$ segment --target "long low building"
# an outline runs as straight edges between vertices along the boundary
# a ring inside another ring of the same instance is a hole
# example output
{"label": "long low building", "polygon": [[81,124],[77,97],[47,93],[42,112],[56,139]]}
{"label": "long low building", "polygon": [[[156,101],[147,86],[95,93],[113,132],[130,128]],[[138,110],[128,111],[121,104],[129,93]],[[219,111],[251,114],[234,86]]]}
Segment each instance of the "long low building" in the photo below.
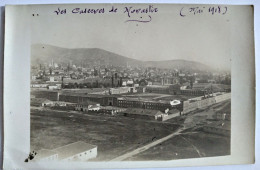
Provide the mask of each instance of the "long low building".
{"label": "long low building", "polygon": [[137,91],[135,87],[119,87],[117,88],[110,88],[109,91],[110,94],[121,94],[132,93],[136,93]]}
{"label": "long low building", "polygon": [[65,161],[85,161],[96,157],[97,155],[97,146],[86,143],[82,141],[77,141],[79,142],[72,143],[52,150],[58,154],[58,160]]}
{"label": "long low building", "polygon": [[230,92],[231,90],[231,86],[229,85],[218,84],[206,83],[194,83],[192,87],[192,89],[189,85],[188,88],[184,89],[183,90],[179,84],[163,85],[151,85],[146,87],[146,90],[147,92],[165,94],[181,95],[198,96],[202,96],[206,94],[208,93],[206,92]]}
{"label": "long low building", "polygon": [[54,102],[44,98],[31,98],[30,103],[31,106],[42,107],[46,106],[50,106],[54,105]]}
{"label": "long low building", "polygon": [[82,102],[75,105],[75,110],[79,111],[83,111],[85,112],[91,110],[98,111],[100,108],[100,104],[95,102],[87,101],[86,102]]}
{"label": "long low building", "polygon": [[163,112],[167,109],[174,109],[172,108],[182,109],[182,104],[181,102],[177,104],[172,104],[173,102],[169,100],[162,100],[158,101],[152,100],[142,99],[127,97],[122,97],[115,95],[108,95],[86,94],[60,94],[59,97],[60,101],[70,102],[75,103],[82,103],[87,102],[89,101],[98,103],[103,106],[114,106],[126,108],[133,108],[152,109],[159,110]]}
{"label": "long low building", "polygon": [[[51,100],[52,97],[57,96],[58,100],[57,101],[69,102],[70,103],[82,103],[90,101],[98,103],[102,106],[112,106],[126,108],[136,108],[143,109],[160,110],[161,112],[165,112],[165,110],[177,109],[184,113],[187,113],[196,109],[206,107],[215,103],[230,99],[231,97],[231,93],[212,93],[208,95],[205,95],[194,98],[187,100],[176,102],[178,100],[160,100],[158,101],[150,99],[145,98],[141,98],[123,97],[119,95],[108,95],[94,94],[68,93],[58,94],[46,92],[46,94],[43,92],[39,92],[31,94],[35,96],[35,98],[43,97],[47,99]],[[53,100],[51,101],[55,101],[57,100]],[[80,109],[81,110],[82,106]]]}
{"label": "long low building", "polygon": [[36,153],[34,158],[33,161],[57,161],[58,159],[58,153],[54,151],[46,149],[42,149],[38,151],[36,152],[38,153]]}
{"label": "long low building", "polygon": [[117,96],[115,95],[110,95],[92,94],[59,94],[59,100],[62,101],[74,103],[80,103],[89,101],[99,103],[100,105],[107,106],[117,106]]}
{"label": "long low building", "polygon": [[40,151],[35,152],[35,155],[33,161],[86,161],[90,159],[95,158],[97,155],[97,146],[95,145],[89,144],[82,141],[78,141],[78,142],[73,143],[63,146],[57,148],[52,150],[44,149],[38,150]]}
{"label": "long low building", "polygon": [[165,112],[166,109],[170,109],[170,110],[174,108],[181,109],[182,107],[182,103],[180,102],[177,104],[169,100],[162,100],[158,101],[152,100],[148,100],[136,98],[118,97],[117,100],[118,107],[133,108],[150,109],[155,110],[159,110],[163,112]]}
{"label": "long low building", "polygon": [[141,109],[134,108],[130,108],[120,113],[123,116],[135,118],[142,119],[159,120],[164,114],[164,113],[158,110]]}
{"label": "long low building", "polygon": [[187,100],[182,102],[183,110],[182,109],[183,114],[193,111],[197,109],[199,109],[207,107],[216,103],[218,103],[227,100],[231,99],[231,93],[226,93],[222,92],[224,93],[214,93],[210,96],[205,97],[203,96],[198,97]]}

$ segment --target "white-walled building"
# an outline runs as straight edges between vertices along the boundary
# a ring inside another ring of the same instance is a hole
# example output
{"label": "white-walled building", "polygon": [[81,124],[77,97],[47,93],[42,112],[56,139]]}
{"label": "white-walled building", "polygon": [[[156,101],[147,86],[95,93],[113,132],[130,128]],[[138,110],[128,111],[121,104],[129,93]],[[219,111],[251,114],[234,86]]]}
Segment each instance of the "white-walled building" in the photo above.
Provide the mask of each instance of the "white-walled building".
{"label": "white-walled building", "polygon": [[62,161],[85,161],[96,157],[97,155],[97,146],[86,143],[82,141],[78,141],[78,142],[73,143],[57,148],[53,150],[54,152],[58,153],[58,159]]}
{"label": "white-walled building", "polygon": [[54,103],[52,103],[54,102],[44,98],[31,98],[30,103],[31,106],[42,107],[49,106],[53,106]]}
{"label": "white-walled building", "polygon": [[84,102],[76,104],[75,109],[75,110],[80,111],[86,112],[90,110],[91,111],[96,111],[100,110],[100,104],[98,103],[96,103],[88,101],[89,102]]}
{"label": "white-walled building", "polygon": [[58,156],[57,152],[50,150],[46,149],[42,149],[38,151],[37,151],[35,156],[33,160],[34,161],[54,161],[58,160]]}

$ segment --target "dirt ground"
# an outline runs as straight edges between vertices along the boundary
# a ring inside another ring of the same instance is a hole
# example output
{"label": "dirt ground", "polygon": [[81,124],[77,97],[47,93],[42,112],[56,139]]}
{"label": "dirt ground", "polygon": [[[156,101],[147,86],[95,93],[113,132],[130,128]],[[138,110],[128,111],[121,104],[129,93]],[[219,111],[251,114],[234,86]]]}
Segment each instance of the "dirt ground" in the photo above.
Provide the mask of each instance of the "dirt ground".
{"label": "dirt ground", "polygon": [[217,112],[229,112],[231,107],[231,99],[223,102],[215,104],[207,108],[201,109],[188,114],[187,115],[168,120],[167,122],[173,122],[178,123],[186,129],[182,132],[184,133],[168,140],[143,152],[126,160],[132,160],[136,161],[141,160],[168,160],[179,159],[192,158],[203,157],[222,156],[230,154],[230,137],[228,137],[202,132],[200,127],[203,127],[202,121],[205,125],[211,122],[214,122],[211,117]]}
{"label": "dirt ground", "polygon": [[170,139],[165,142],[139,154],[126,160],[136,161],[159,160],[170,160],[181,159],[194,158],[203,157],[222,156],[230,154],[230,138],[201,132],[193,133],[180,135]]}
{"label": "dirt ground", "polygon": [[185,133],[172,138],[132,157],[126,160],[166,160],[192,158],[198,157],[219,156],[230,154],[230,138],[202,132],[196,129],[197,125],[203,122],[212,121],[207,119],[216,112],[226,112],[230,110],[231,105],[231,101],[229,100],[224,102],[216,104],[204,109],[198,110],[184,116],[174,118],[164,122],[135,119],[120,116],[96,115],[83,114],[79,112],[73,111],[68,112],[42,109],[42,110],[31,109],[31,150],[48,149],[53,149],[73,142],[82,141],[98,146],[98,157],[91,161],[107,161],[133,150],[160,138],[167,136],[180,127],[186,127]]}
{"label": "dirt ground", "polygon": [[31,110],[31,150],[48,149],[53,149],[73,142],[82,141],[98,146],[98,157],[94,160],[99,160],[106,161],[125,153],[150,142],[153,140],[161,138],[169,134],[180,126],[175,124],[141,120],[122,117],[114,117],[106,115],[87,115],[64,112],[61,111]]}

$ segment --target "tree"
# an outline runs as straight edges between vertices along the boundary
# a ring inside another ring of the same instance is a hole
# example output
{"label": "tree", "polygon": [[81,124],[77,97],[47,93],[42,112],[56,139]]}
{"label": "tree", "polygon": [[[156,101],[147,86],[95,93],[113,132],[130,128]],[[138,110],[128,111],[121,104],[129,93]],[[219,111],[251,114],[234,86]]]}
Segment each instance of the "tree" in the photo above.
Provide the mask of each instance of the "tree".
{"label": "tree", "polygon": [[68,88],[73,88],[74,84],[73,86],[73,83],[69,83],[68,86]]}
{"label": "tree", "polygon": [[74,88],[78,88],[78,83],[74,83],[74,87],[73,85]]}
{"label": "tree", "polygon": [[184,84],[183,77],[180,77],[180,83],[182,86],[183,82]]}
{"label": "tree", "polygon": [[196,77],[192,76],[190,78],[190,88],[192,89],[193,88],[193,84],[195,80],[195,78]]}

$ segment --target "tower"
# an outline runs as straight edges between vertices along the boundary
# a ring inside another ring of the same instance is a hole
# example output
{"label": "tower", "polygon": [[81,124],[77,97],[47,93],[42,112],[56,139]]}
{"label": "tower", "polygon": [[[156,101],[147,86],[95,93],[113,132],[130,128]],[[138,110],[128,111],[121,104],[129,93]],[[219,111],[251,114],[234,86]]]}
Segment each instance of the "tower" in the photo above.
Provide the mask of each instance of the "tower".
{"label": "tower", "polygon": [[54,67],[53,57],[52,59],[51,66]]}
{"label": "tower", "polygon": [[114,78],[112,74],[111,80],[112,82],[111,81],[112,85],[111,83],[112,87],[114,87]]}

